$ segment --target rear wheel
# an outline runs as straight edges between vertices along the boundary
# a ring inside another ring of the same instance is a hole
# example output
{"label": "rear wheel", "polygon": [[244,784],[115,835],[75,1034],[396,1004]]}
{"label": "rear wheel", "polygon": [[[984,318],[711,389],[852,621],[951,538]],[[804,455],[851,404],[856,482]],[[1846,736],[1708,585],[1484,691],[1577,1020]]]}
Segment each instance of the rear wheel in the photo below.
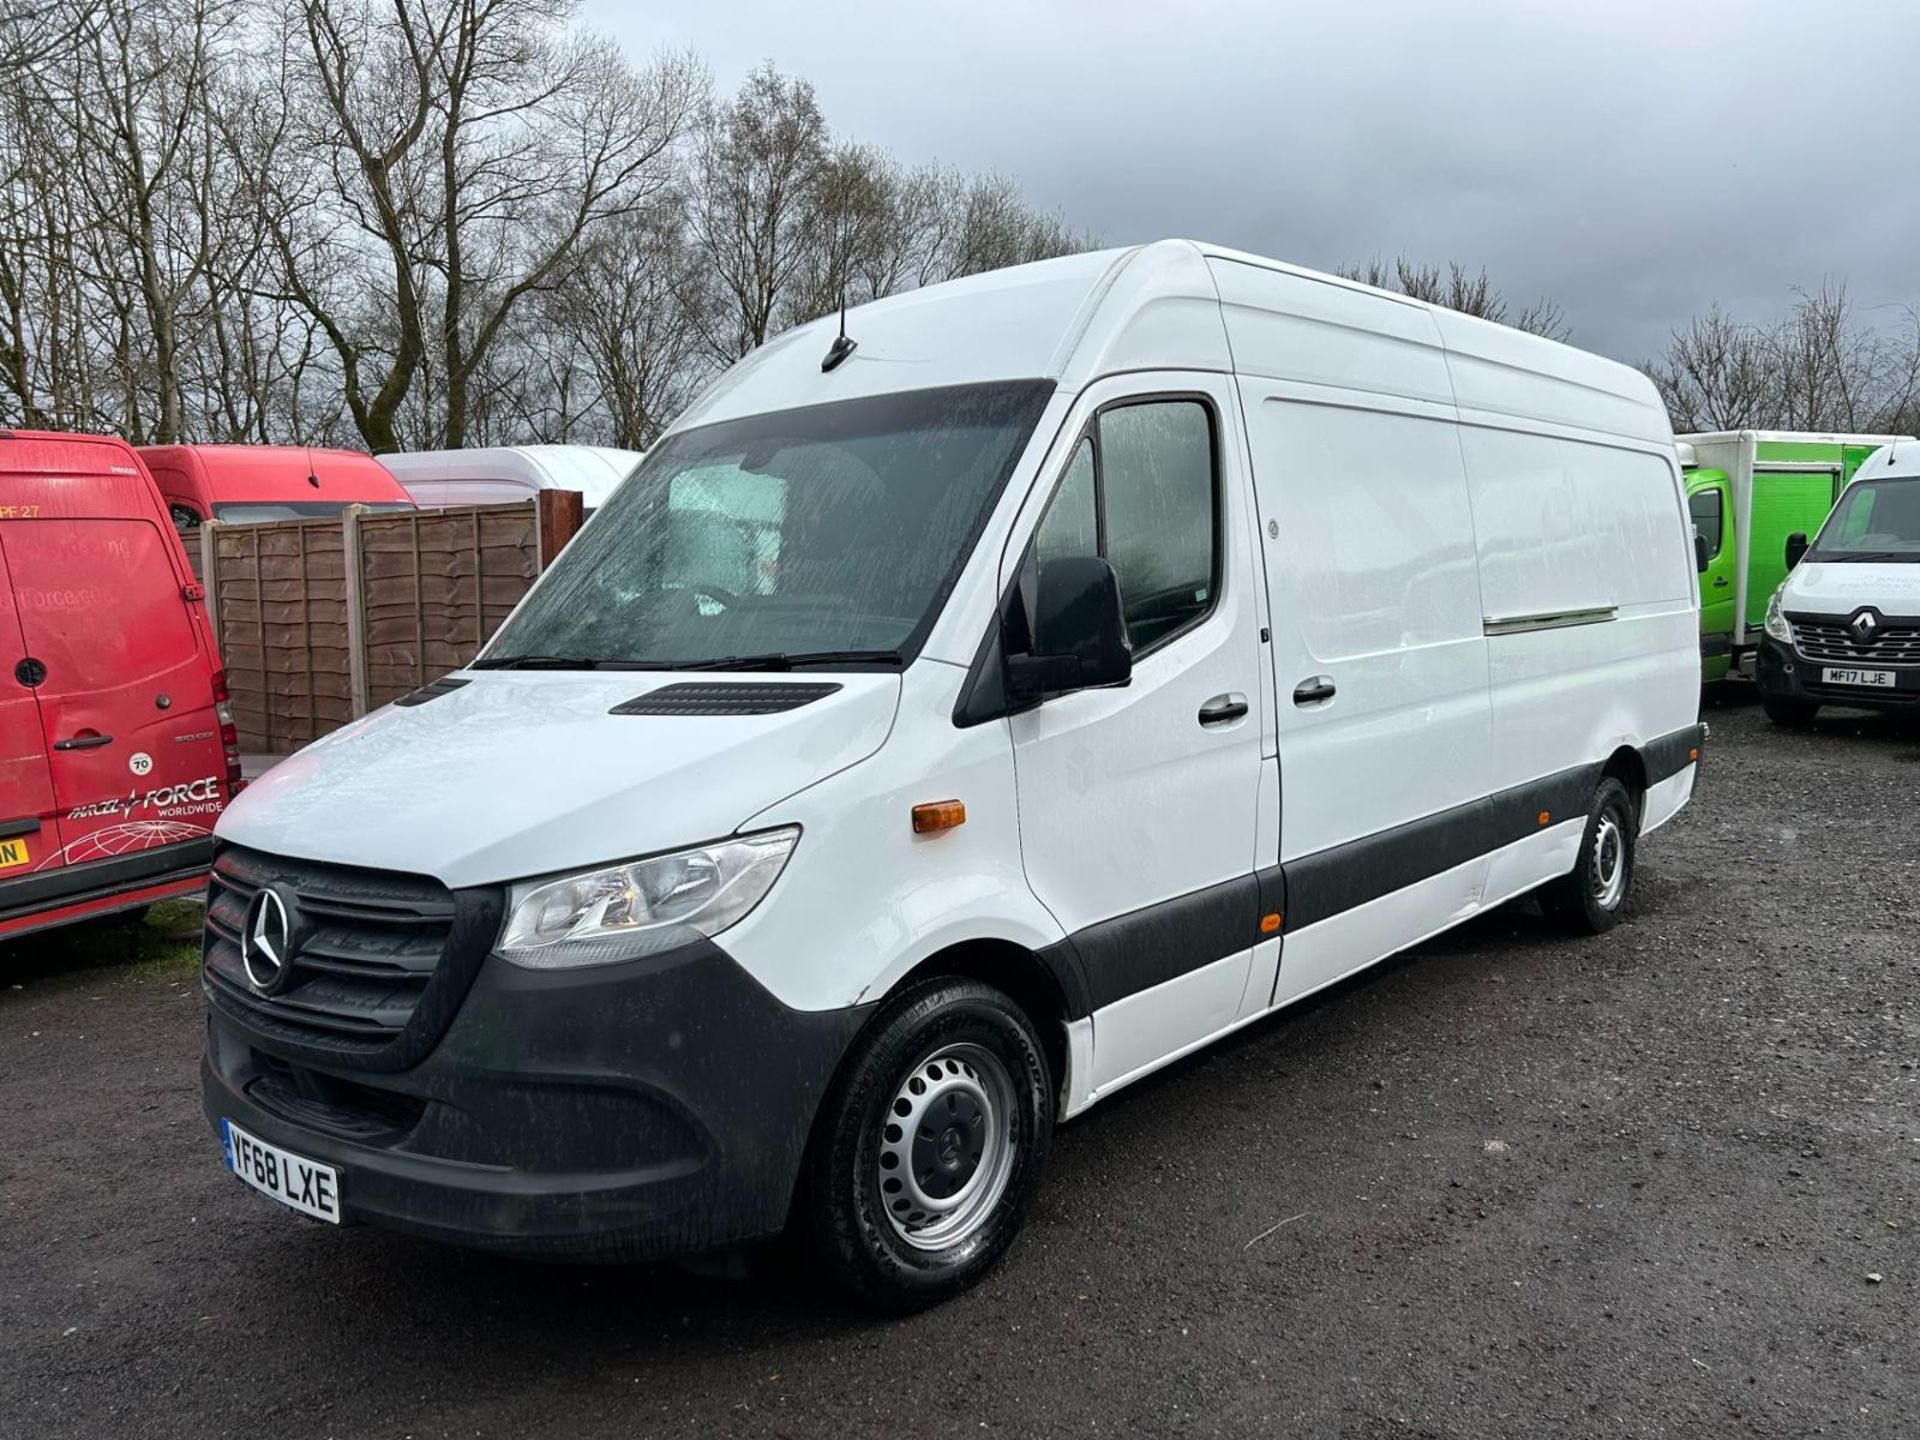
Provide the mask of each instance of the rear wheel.
{"label": "rear wheel", "polygon": [[1603,778],[1593,798],[1574,870],[1541,890],[1542,907],[1551,919],[1576,934],[1599,934],[1613,927],[1623,911],[1632,883],[1637,823],[1631,794],[1620,780],[1610,776]]}
{"label": "rear wheel", "polygon": [[1819,707],[1811,702],[1762,694],[1763,709],[1770,721],[1777,725],[1790,728],[1804,728],[1812,724]]}
{"label": "rear wheel", "polygon": [[974,980],[935,980],[902,995],[872,1023],[825,1105],[808,1162],[800,1228],[810,1250],[836,1282],[880,1308],[906,1312],[946,1299],[980,1278],[1010,1247],[1040,1176],[1053,1125],[1053,1090],[1043,1048],[1030,1020],[1008,996]]}

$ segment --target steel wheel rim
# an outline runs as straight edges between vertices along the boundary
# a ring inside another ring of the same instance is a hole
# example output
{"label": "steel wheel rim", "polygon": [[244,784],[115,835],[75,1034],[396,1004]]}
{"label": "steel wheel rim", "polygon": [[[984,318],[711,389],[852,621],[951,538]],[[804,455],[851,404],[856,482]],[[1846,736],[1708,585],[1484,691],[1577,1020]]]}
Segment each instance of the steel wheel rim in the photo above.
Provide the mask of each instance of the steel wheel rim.
{"label": "steel wheel rim", "polygon": [[1595,831],[1591,865],[1591,883],[1593,898],[1602,909],[1611,910],[1617,906],[1624,892],[1627,872],[1625,833],[1613,814],[1607,813],[1601,816]]}
{"label": "steel wheel rim", "polygon": [[896,1235],[909,1246],[924,1251],[943,1251],[969,1240],[984,1226],[1006,1192],[1016,1158],[1013,1130],[1018,1104],[1017,1089],[1005,1064],[990,1051],[976,1044],[953,1044],[929,1053],[905,1074],[882,1120],[875,1166],[883,1210]]}

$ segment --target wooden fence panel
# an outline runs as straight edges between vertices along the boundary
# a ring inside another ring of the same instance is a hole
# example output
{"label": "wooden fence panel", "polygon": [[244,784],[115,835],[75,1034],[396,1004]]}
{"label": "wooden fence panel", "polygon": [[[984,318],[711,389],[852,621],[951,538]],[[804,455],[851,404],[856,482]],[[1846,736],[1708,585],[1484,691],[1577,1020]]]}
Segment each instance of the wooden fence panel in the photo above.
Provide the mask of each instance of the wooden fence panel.
{"label": "wooden fence panel", "polygon": [[348,664],[347,589],[341,524],[336,521],[305,521],[269,525],[218,527],[214,544],[219,640],[242,749],[279,753],[298,748],[352,718]]}
{"label": "wooden fence panel", "polygon": [[212,527],[204,548],[211,568],[207,586],[243,750],[284,754],[470,661],[531,586],[542,565],[538,507],[530,503],[460,509],[369,513],[354,510],[342,519]]}
{"label": "wooden fence panel", "polygon": [[469,662],[532,584],[540,567],[533,505],[512,505],[366,515],[359,524],[364,567],[363,599],[365,658],[369,708],[375,708]]}

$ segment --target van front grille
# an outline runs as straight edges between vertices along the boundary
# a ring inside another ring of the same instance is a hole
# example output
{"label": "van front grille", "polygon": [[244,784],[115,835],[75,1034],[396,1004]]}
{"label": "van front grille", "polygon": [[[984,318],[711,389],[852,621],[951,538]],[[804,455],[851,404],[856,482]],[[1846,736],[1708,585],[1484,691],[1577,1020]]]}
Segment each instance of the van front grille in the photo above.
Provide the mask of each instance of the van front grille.
{"label": "van front grille", "polygon": [[[498,931],[500,902],[496,891],[452,891],[429,877],[292,859],[227,845],[215,855],[203,943],[203,985],[210,1002],[266,1045],[297,1057],[389,1071],[412,1065],[440,1038]],[[286,950],[277,963],[256,953],[251,975],[241,947],[256,896],[269,887],[279,902],[269,919],[270,950]]]}
{"label": "van front grille", "polygon": [[1871,639],[1863,643],[1856,638],[1845,622],[1799,620],[1789,616],[1798,651],[1806,659],[1820,662],[1872,665],[1920,665],[1920,626],[1891,624],[1882,626]]}

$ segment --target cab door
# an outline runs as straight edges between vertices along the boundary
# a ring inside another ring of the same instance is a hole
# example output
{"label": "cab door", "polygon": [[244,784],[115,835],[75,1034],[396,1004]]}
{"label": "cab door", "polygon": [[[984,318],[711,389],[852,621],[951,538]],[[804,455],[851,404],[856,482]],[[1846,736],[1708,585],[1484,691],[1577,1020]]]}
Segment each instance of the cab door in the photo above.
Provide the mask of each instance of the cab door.
{"label": "cab door", "polygon": [[1136,375],[1090,386],[1070,422],[1071,445],[1052,473],[1052,493],[1022,565],[1073,555],[1102,555],[1118,576],[1134,659],[1128,685],[1064,694],[1011,718],[1023,859],[1030,886],[1074,942],[1087,979],[1093,1015],[1092,1089],[1097,1092],[1221,1030],[1238,1018],[1260,923],[1255,861],[1263,718],[1259,623],[1242,452],[1232,425],[1232,393],[1222,376]]}
{"label": "cab door", "polygon": [[54,816],[54,798],[45,738],[35,691],[38,673],[29,660],[13,594],[4,548],[0,548],[0,912],[6,909],[4,882],[42,866],[57,863],[59,848]]}
{"label": "cab door", "polygon": [[1689,491],[1688,505],[1694,533],[1703,544],[1709,562],[1700,575],[1700,622],[1703,680],[1714,681],[1724,678],[1729,670],[1732,636],[1735,626],[1734,549],[1727,520],[1731,513],[1728,482],[1724,474],[1692,480]]}
{"label": "cab door", "polygon": [[211,663],[198,641],[166,537],[154,520],[139,518],[37,518],[0,522],[17,608],[20,637],[41,678],[35,692],[45,735],[61,857],[70,864],[206,835],[222,807],[225,763],[214,706]]}

